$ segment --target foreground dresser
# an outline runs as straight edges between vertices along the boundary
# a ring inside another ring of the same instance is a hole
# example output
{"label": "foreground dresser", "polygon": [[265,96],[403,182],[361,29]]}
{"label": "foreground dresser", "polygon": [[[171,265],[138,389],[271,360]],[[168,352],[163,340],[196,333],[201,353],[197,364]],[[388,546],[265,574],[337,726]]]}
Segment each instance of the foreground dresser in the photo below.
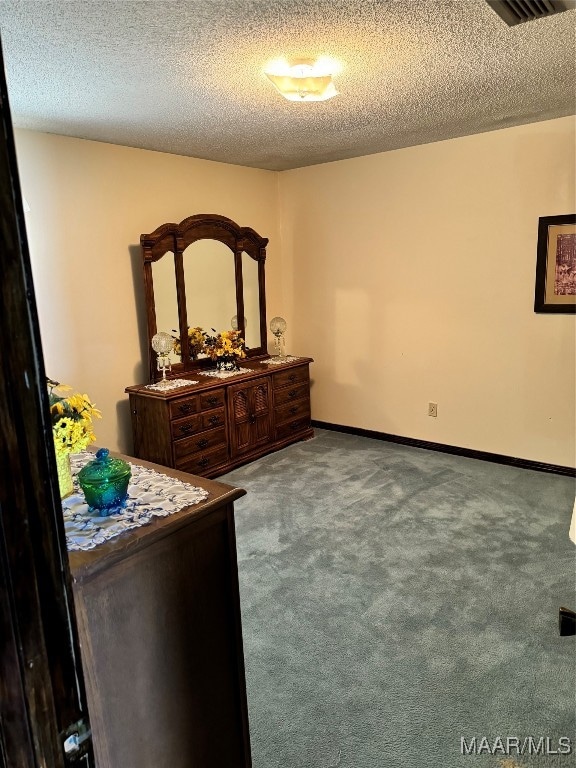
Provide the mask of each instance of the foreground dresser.
{"label": "foreground dresser", "polygon": [[200,383],[188,387],[164,392],[139,386],[128,387],[132,422],[135,456],[153,462],[208,477],[219,475],[241,464],[297,441],[314,437],[310,424],[310,397],[309,358],[299,358],[280,364],[268,364],[261,362],[241,362],[249,372],[219,380],[199,372],[185,376]]}
{"label": "foreground dresser", "polygon": [[[233,503],[245,491],[154,465],[154,469],[210,491],[207,500],[164,518],[155,518],[151,524],[126,532],[89,551],[69,553],[97,768],[247,768],[251,766],[235,543]],[[130,458],[131,463],[153,466]]]}

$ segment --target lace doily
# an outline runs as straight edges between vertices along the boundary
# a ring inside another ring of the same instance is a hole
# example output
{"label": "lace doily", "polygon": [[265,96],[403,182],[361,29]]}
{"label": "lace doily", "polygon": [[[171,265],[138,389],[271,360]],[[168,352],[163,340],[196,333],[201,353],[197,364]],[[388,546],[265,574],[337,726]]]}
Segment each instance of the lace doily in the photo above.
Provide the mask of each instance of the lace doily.
{"label": "lace doily", "polygon": [[288,355],[283,358],[273,357],[266,360],[260,361],[266,365],[279,365],[295,361],[301,359],[300,357]]}
{"label": "lace doily", "polygon": [[248,369],[240,368],[238,370],[232,371],[217,371],[219,370],[212,371],[208,371],[202,372],[202,375],[211,377],[223,379],[235,376],[242,374],[252,372]]}
{"label": "lace doily", "polygon": [[144,388],[157,391],[169,391],[171,390],[194,385],[200,383],[196,381],[180,379],[174,379],[172,380],[166,379],[166,384],[155,383],[146,385]]}
{"label": "lace doily", "polygon": [[74,487],[74,492],[62,501],[67,547],[69,551],[90,550],[125,531],[150,523],[155,516],[165,517],[204,500],[209,496],[207,491],[150,469],[129,462],[132,473],[128,489],[128,498],[124,506],[115,508],[110,515],[105,517],[91,514],[85,501],[84,495],[77,481],[77,474],[83,466],[94,458],[94,453],[83,452],[70,456]]}

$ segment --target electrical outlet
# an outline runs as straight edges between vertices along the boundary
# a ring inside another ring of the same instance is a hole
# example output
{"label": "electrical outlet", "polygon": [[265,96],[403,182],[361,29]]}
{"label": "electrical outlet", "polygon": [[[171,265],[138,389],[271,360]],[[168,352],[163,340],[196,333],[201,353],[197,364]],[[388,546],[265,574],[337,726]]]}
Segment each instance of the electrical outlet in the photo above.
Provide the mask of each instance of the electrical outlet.
{"label": "electrical outlet", "polygon": [[438,409],[437,403],[430,402],[428,406],[428,415],[432,417],[437,417],[437,407]]}

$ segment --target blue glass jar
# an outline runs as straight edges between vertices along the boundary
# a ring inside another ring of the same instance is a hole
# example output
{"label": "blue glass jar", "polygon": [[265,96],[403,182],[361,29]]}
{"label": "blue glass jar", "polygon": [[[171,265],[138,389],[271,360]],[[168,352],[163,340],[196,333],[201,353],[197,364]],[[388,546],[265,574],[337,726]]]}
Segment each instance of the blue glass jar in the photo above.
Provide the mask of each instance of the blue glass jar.
{"label": "blue glass jar", "polygon": [[110,457],[108,449],[103,448],[97,451],[95,459],[83,467],[78,474],[78,481],[84,493],[87,504],[92,512],[105,516],[112,514],[118,508],[123,506],[127,498],[127,489],[131,474],[130,466],[123,459]]}

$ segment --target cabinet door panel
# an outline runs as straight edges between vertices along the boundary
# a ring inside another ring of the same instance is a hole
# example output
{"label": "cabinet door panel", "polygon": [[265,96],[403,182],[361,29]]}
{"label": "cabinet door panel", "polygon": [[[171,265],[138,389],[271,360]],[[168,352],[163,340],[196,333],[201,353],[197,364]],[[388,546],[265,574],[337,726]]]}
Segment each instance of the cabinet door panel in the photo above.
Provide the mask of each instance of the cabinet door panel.
{"label": "cabinet door panel", "polygon": [[255,422],[252,436],[254,445],[259,445],[262,443],[267,443],[271,437],[271,426],[269,418],[267,414],[266,417],[257,418],[256,422]]}
{"label": "cabinet door panel", "polygon": [[233,417],[235,423],[240,423],[248,419],[249,410],[248,395],[248,387],[245,385],[242,389],[234,388],[232,395]]}
{"label": "cabinet door panel", "polygon": [[246,422],[233,426],[233,454],[239,454],[250,450],[252,445],[252,434],[251,425],[247,422]]}
{"label": "cabinet door panel", "polygon": [[270,389],[268,379],[254,386],[252,393],[252,403],[253,413],[252,424],[253,428],[252,433],[252,442],[254,447],[258,446],[269,441],[271,437],[270,398]]}
{"label": "cabinet door panel", "polygon": [[237,455],[250,449],[250,438],[251,432],[249,420],[250,413],[249,392],[249,386],[245,385],[230,387],[232,417],[230,421],[230,433],[231,449],[232,455]]}
{"label": "cabinet door panel", "polygon": [[254,386],[252,390],[253,398],[253,411],[256,416],[258,416],[269,412],[269,386],[267,381],[266,381]]}
{"label": "cabinet door panel", "polygon": [[256,382],[234,385],[230,387],[231,399],[231,419],[230,428],[232,455],[237,456],[243,453],[247,453],[268,442],[272,436],[271,413],[271,391],[268,379],[261,379]]}

